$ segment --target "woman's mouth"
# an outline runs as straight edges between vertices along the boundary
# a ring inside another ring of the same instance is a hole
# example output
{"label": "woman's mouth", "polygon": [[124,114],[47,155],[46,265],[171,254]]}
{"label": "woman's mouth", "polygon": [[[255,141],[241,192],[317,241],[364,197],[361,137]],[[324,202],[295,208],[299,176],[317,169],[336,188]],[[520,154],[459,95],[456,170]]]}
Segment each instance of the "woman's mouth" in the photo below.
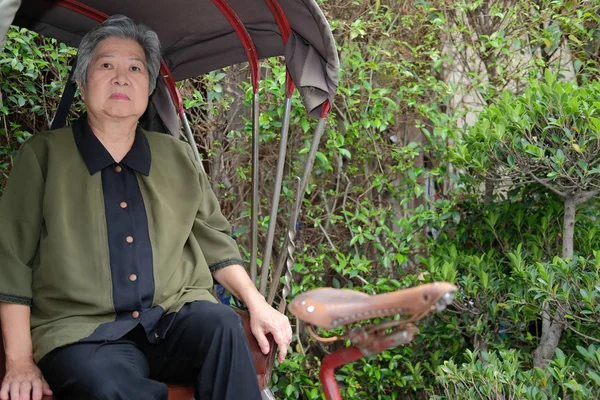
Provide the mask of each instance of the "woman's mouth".
{"label": "woman's mouth", "polygon": [[130,100],[128,96],[126,94],[122,93],[113,93],[110,97],[111,99],[116,100]]}

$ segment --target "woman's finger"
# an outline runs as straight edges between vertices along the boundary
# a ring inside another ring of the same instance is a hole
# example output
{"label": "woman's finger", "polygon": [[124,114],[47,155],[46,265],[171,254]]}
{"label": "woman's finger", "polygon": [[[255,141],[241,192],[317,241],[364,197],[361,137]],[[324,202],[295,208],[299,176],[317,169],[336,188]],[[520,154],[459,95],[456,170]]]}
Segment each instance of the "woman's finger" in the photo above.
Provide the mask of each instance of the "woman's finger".
{"label": "woman's finger", "polygon": [[279,353],[278,357],[279,363],[282,363],[285,359],[287,354],[288,348],[288,344],[283,343],[279,343],[278,345]]}
{"label": "woman's finger", "polygon": [[12,400],[16,399],[17,400],[21,400],[20,395],[19,388],[20,390],[20,385],[18,381],[12,381],[10,384],[10,397],[8,397]]}
{"label": "woman's finger", "polygon": [[32,383],[31,399],[34,400],[41,400],[42,396],[42,380],[40,379],[34,379]]}
{"label": "woman's finger", "polygon": [[289,324],[289,320],[286,320],[286,327],[285,332],[286,330],[286,336],[289,344],[290,343],[291,343],[293,335],[290,323]]}
{"label": "woman's finger", "polygon": [[287,337],[286,330],[279,328],[273,330],[272,333],[274,339],[278,346],[279,353],[278,358],[279,362],[283,362],[287,354],[287,350],[289,345],[291,341]]}
{"label": "woman's finger", "polygon": [[47,395],[49,396],[53,394],[52,390],[51,390],[49,385],[45,379],[46,378],[42,377],[42,389],[43,395]]}
{"label": "woman's finger", "polygon": [[30,400],[31,391],[32,389],[32,385],[30,381],[29,380],[25,380],[20,383],[20,387],[19,389],[21,398],[19,399],[24,400]]}
{"label": "woman's finger", "polygon": [[10,398],[8,398],[10,386],[6,380],[7,379],[4,379],[0,387],[0,400],[7,400]]}
{"label": "woman's finger", "polygon": [[269,353],[270,348],[268,340],[266,337],[265,333],[261,330],[259,332],[253,333],[261,350],[265,355]]}

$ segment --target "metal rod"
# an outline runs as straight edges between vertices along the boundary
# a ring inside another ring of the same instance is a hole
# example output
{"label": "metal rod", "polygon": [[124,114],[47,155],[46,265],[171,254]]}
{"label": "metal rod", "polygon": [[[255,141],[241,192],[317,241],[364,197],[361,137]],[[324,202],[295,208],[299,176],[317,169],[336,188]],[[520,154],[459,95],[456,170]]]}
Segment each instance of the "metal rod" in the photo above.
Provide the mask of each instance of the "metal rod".
{"label": "metal rod", "polygon": [[[296,227],[298,212],[302,202],[303,196],[301,196],[300,187],[300,178],[296,177],[294,192],[295,193],[293,205],[289,217],[288,228],[280,254],[275,268],[273,272],[273,277],[267,298],[267,302],[272,305],[279,285],[279,280],[283,270],[284,265],[288,265],[289,275],[287,271],[285,277],[290,280],[285,282],[284,287],[285,294],[282,290],[282,302],[285,302],[285,297],[289,292],[289,285],[291,278],[291,268],[293,265],[293,254],[295,250],[295,245],[294,241],[296,236]],[[286,283],[288,287],[287,292],[285,289]],[[280,311],[281,309],[281,302],[280,304]]]}
{"label": "metal rod", "polygon": [[286,98],[283,118],[283,122],[280,135],[280,143],[276,173],[271,207],[271,211],[265,247],[262,264],[260,285],[259,289],[263,297],[266,293],[269,268],[272,254],[272,250],[277,222],[277,215],[279,210],[280,196],[281,192],[286,155],[286,151],[288,140],[288,136],[292,102],[291,98]]}
{"label": "metal rod", "polygon": [[[286,299],[291,290],[292,274],[292,270],[294,263],[294,255],[296,248],[295,242],[297,231],[296,225],[303,198],[300,191],[300,185],[299,178],[296,178],[296,194],[292,210],[290,212],[290,218],[288,232],[286,239],[287,246],[284,248],[286,252],[282,252],[282,257],[285,261],[285,265],[284,282],[282,290],[282,295],[278,309],[282,313],[284,313],[287,305]],[[277,281],[272,283],[273,290],[277,289],[279,282]]]}
{"label": "metal rod", "polygon": [[269,388],[267,388],[261,391],[261,399],[264,400],[276,400],[275,396]]}
{"label": "metal rod", "polygon": [[[308,179],[313,168],[320,141],[323,134],[327,118],[326,118],[328,110],[322,114],[315,131],[312,142],[303,169],[302,179],[300,181],[298,195],[299,200],[297,204],[301,205],[308,185]],[[272,304],[279,281],[287,258],[289,253],[290,240],[288,236],[284,239],[283,250],[278,261],[276,268],[273,273],[272,282],[267,299],[268,304]],[[301,207],[296,208],[298,209],[292,210],[290,220],[297,220]],[[290,225],[289,230],[295,229],[295,222],[293,227]]]}
{"label": "metal rod", "polygon": [[[277,212],[279,207],[281,188],[288,136],[289,126],[289,121],[291,113],[291,99],[295,86],[288,69],[286,67],[286,100],[280,139],[280,146],[274,191],[271,208],[271,212],[264,255],[262,265],[260,287],[260,293],[265,295],[270,265],[275,232]],[[282,38],[284,46],[287,44],[291,31],[289,22],[282,8],[277,0],[265,0],[270,10],[278,25]],[[277,288],[279,283],[278,281],[272,281],[271,285]],[[295,227],[295,220],[292,226],[288,226],[288,233]],[[286,274],[286,278],[291,280],[291,272]],[[293,264],[293,248],[290,256]],[[287,286],[289,292],[289,281],[287,281]],[[285,311],[285,306],[281,312]]]}
{"label": "metal rod", "polygon": [[260,66],[257,51],[252,39],[245,26],[239,17],[227,2],[227,0],[211,0],[215,5],[228,20],[242,43],[245,52],[247,56],[251,74],[251,79],[253,88],[252,139],[252,189],[251,212],[251,244],[250,277],[256,285],[257,270],[258,222],[258,154],[259,132],[259,97],[258,97],[260,77]]}
{"label": "metal rod", "polygon": [[197,146],[190,125],[185,112],[181,114],[182,121],[184,128],[185,134],[190,146],[191,146],[194,157],[199,164],[203,172],[205,172]]}
{"label": "metal rod", "polygon": [[259,170],[258,166],[259,158],[259,96],[256,91],[253,96],[253,101],[252,124],[253,128],[252,135],[252,183],[251,216],[251,248],[250,271],[251,280],[256,283],[257,271],[258,236],[258,221],[259,199],[258,183],[259,181]]}
{"label": "metal rod", "polygon": [[318,151],[319,144],[323,134],[326,122],[326,118],[320,118],[314,134],[310,149],[304,166],[303,171],[302,179],[300,185],[300,192],[303,197],[308,186],[309,177],[313,169],[317,151]]}

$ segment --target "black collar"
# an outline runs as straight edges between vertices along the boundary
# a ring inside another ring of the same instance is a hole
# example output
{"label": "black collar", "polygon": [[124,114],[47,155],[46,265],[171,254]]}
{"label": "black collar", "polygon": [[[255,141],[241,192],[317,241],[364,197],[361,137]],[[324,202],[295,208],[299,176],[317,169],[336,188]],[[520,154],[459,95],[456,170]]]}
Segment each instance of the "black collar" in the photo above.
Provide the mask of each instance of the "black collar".
{"label": "black collar", "polygon": [[[86,113],[80,119],[74,122],[73,127],[73,133],[76,144],[91,175],[109,166],[117,163],[96,136],[89,125]],[[136,135],[132,147],[122,160],[121,163],[144,175],[148,176],[150,171],[151,163],[151,155],[148,141],[139,125],[136,127]]]}

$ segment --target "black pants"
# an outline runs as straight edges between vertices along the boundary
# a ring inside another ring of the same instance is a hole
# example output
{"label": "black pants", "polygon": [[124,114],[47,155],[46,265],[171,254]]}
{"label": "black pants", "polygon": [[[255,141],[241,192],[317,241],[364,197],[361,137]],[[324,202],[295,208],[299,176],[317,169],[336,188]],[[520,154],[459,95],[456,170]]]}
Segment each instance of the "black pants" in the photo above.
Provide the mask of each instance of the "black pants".
{"label": "black pants", "polygon": [[44,376],[59,400],[166,400],[168,396],[167,385],[161,382],[176,382],[195,383],[195,399],[212,400],[261,399],[252,357],[240,318],[230,307],[205,301],[193,302],[194,312],[177,315],[164,339],[152,345],[145,336],[143,328],[139,326],[119,340],[99,343],[77,343],[57,349],[42,358],[39,364]]}

